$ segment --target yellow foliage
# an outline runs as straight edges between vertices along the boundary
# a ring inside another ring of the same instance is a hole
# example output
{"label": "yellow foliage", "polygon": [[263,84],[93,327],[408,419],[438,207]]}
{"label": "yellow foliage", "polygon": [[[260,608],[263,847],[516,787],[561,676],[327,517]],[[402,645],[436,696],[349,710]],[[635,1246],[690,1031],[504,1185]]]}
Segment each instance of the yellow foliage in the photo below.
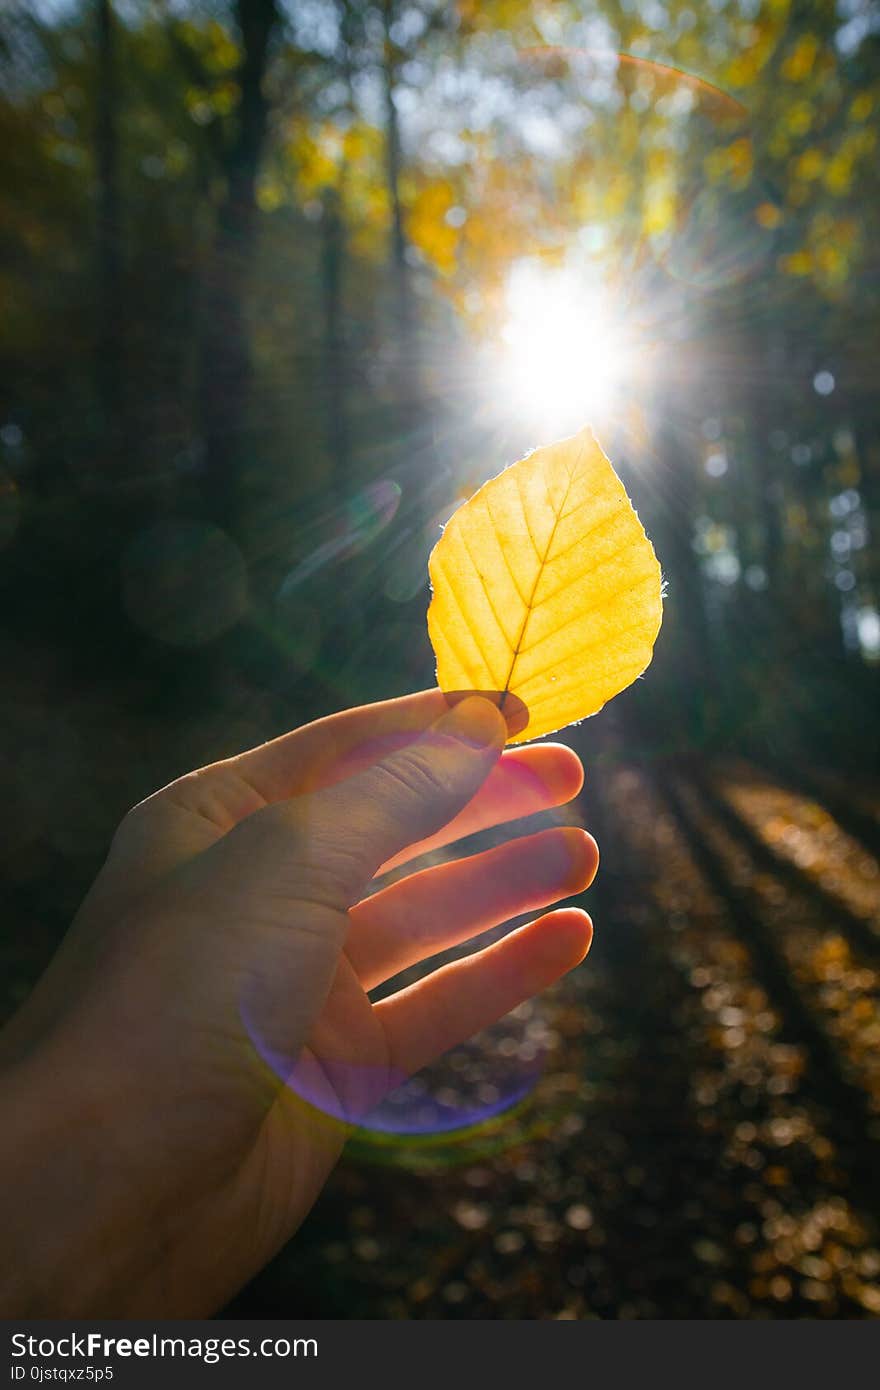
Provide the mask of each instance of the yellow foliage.
{"label": "yellow foliage", "polygon": [[874,94],[863,92],[854,97],[850,105],[849,114],[849,119],[854,122],[862,122],[869,117],[875,106]]}
{"label": "yellow foliage", "polygon": [[847,192],[851,186],[853,169],[851,161],[843,154],[839,154],[830,161],[825,172],[825,183],[830,192],[838,196]]}
{"label": "yellow foliage", "polygon": [[812,125],[813,117],[813,110],[807,101],[796,101],[789,109],[786,115],[785,120],[788,129],[794,136],[801,136],[807,133]]}
{"label": "yellow foliage", "polygon": [[743,87],[751,85],[756,79],[760,72],[761,64],[760,54],[754,49],[750,49],[737,55],[729,63],[725,76],[725,85],[737,87]]}
{"label": "yellow foliage", "polygon": [[616,170],[611,174],[604,188],[603,215],[609,221],[623,213],[627,205],[632,188],[630,176],[624,170]]}
{"label": "yellow foliage", "polygon": [[819,213],[813,218],[809,232],[809,240],[816,276],[827,288],[841,285],[848,278],[851,255],[858,241],[859,230],[856,222],[850,218],[835,218],[825,211]]}
{"label": "yellow foliage", "polygon": [[328,186],[335,186],[339,179],[342,136],[336,127],[326,124],[314,130],[302,127],[296,130],[290,143],[290,149],[300,191],[305,198],[311,196]]}
{"label": "yellow foliage", "polygon": [[829,241],[817,248],[814,254],[815,265],[819,277],[831,284],[839,284],[847,278],[848,270],[848,263],[846,255],[836,246]]}
{"label": "yellow foliage", "polygon": [[275,211],[284,202],[284,192],[278,180],[265,175],[263,175],[258,182],[256,192],[256,201],[260,210],[267,213]]}
{"label": "yellow foliage", "polygon": [[643,227],[645,234],[651,237],[657,236],[668,230],[674,223],[676,208],[674,188],[665,184],[655,184],[649,186],[646,193],[643,215]]}
{"label": "yellow foliage", "polygon": [[790,275],[800,277],[810,275],[813,269],[813,259],[809,252],[801,250],[781,257],[779,263],[781,269]]}
{"label": "yellow foliage", "polygon": [[240,89],[237,82],[228,80],[216,87],[211,95],[210,100],[216,113],[220,115],[228,115],[237,107],[240,97]]}
{"label": "yellow foliage", "polygon": [[206,67],[213,73],[230,72],[241,63],[241,53],[239,48],[226,31],[218,22],[211,22],[208,27],[206,36],[208,43],[201,56]]}
{"label": "yellow foliage", "polygon": [[804,181],[811,181],[819,177],[822,173],[825,162],[822,152],[814,148],[810,148],[802,153],[795,164],[795,176]]}
{"label": "yellow foliage", "polygon": [[646,161],[646,174],[649,179],[661,180],[670,174],[673,163],[672,151],[667,147],[654,147],[648,153]]}
{"label": "yellow foliage", "polygon": [[753,167],[753,150],[751,140],[747,137],[741,137],[730,144],[714,150],[705,158],[704,167],[708,178],[714,183],[725,181],[735,188],[743,188],[749,184]]}
{"label": "yellow foliage", "polygon": [[455,268],[459,231],[445,222],[445,215],[455,203],[454,191],[447,181],[440,180],[431,182],[418,191],[411,201],[407,221],[407,229],[411,240],[435,268],[444,273],[449,273]]}
{"label": "yellow foliage", "polygon": [[737,188],[746,187],[751,177],[753,166],[753,152],[751,139],[743,137],[730,144],[727,153],[728,164],[732,185]]}
{"label": "yellow foliage", "polygon": [[836,245],[846,249],[853,249],[859,237],[859,224],[853,218],[835,218],[831,224],[830,233]]}
{"label": "yellow foliage", "polygon": [[593,714],[648,667],[662,618],[661,573],[654,551],[615,471],[588,428],[570,438],[539,449],[488,482],[452,516],[428,561],[433,593],[428,615],[428,630],[437,659],[437,680],[443,690],[470,689],[513,692],[529,706],[529,724],[513,743],[536,738]]}
{"label": "yellow foliage", "polygon": [[762,202],[757,208],[755,214],[756,220],[761,227],[767,230],[772,230],[778,227],[783,219],[782,210],[777,206],[768,202]]}
{"label": "yellow foliage", "polygon": [[[374,258],[383,252],[389,220],[388,194],[384,176],[384,134],[381,129],[360,121],[344,127],[331,120],[316,122],[294,120],[289,128],[285,154],[300,200],[320,199],[328,188],[335,189],[341,197],[348,226],[348,243],[353,255]],[[273,193],[269,190],[258,194],[261,207],[272,203]]]}
{"label": "yellow foliage", "polygon": [[816,36],[812,34],[805,34],[800,37],[791,52],[784,61],[781,69],[783,77],[792,82],[801,82],[806,80],[811,74],[819,48],[819,42]]}

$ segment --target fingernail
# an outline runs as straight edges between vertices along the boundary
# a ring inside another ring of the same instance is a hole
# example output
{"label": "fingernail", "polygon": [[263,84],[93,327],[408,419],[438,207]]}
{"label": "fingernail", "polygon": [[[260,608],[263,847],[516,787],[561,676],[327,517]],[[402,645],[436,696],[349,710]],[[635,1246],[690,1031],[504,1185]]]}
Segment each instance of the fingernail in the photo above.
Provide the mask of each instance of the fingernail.
{"label": "fingernail", "polygon": [[511,692],[475,691],[446,692],[446,698],[452,708],[468,699],[478,696],[490,702],[504,717],[507,727],[507,737],[512,738],[527,727],[529,720],[528,708],[522,699]]}
{"label": "fingernail", "polygon": [[474,695],[455,705],[439,722],[437,726],[442,732],[474,748],[485,748],[494,744],[501,748],[506,736],[506,726],[496,707],[488,699]]}
{"label": "fingernail", "polygon": [[559,884],[570,894],[582,892],[593,882],[598,864],[598,848],[592,837],[579,827],[567,826],[548,831],[548,849],[546,870],[548,881]]}

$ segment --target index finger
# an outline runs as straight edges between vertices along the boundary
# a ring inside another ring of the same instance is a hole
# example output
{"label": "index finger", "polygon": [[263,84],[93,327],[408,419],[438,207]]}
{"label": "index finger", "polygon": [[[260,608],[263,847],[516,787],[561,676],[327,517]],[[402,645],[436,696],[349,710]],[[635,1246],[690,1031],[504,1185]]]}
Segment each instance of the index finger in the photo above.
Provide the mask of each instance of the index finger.
{"label": "index finger", "polygon": [[[268,803],[322,789],[356,774],[419,735],[447,709],[473,692],[446,692],[434,689],[333,714],[229,760]],[[583,784],[583,766],[575,753],[564,745],[542,744],[507,750],[477,794],[465,808],[434,836],[411,845],[381,867],[382,874],[426,853],[496,825],[565,804],[578,794]],[[521,700],[509,693],[504,702],[504,712],[511,736],[527,726],[528,711]],[[489,697],[501,701],[499,692]]]}
{"label": "index finger", "polygon": [[[379,703],[350,709],[307,725],[231,760],[235,767],[267,801],[275,802],[321,789],[355,775],[419,735],[447,709],[474,692],[433,689]],[[562,744],[539,744],[506,750],[480,790],[462,811],[433,836],[405,848],[377,871],[382,875],[424,854],[488,828],[567,803],[580,793],[585,775],[578,755]],[[504,713],[511,736],[527,726],[528,710],[519,698],[509,693],[504,702]],[[489,695],[500,703],[499,692]]]}
{"label": "index finger", "polygon": [[[366,769],[422,733],[451,707],[477,692],[500,705],[501,692],[445,691],[434,688],[398,698],[345,710],[302,726],[267,743],[227,759],[222,766],[241,775],[267,804],[322,789]],[[502,710],[511,736],[526,728],[529,714],[522,701],[508,693]]]}

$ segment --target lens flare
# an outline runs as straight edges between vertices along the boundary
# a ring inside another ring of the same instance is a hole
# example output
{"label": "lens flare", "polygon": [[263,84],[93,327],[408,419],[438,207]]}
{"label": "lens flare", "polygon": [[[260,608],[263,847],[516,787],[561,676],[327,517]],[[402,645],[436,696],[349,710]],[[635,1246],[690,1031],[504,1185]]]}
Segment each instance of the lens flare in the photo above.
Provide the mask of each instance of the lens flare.
{"label": "lens flare", "polygon": [[390,1075],[386,1066],[348,1059],[316,1058],[306,1049],[296,1061],[276,1051],[264,1036],[258,1003],[253,999],[241,1002],[241,1017],[256,1052],[291,1093],[316,1111],[345,1125],[356,1125],[364,1138],[405,1139],[449,1136],[498,1119],[529,1096],[544,1071],[552,1037],[537,1001],[528,1001],[499,1022],[453,1050],[414,1076]]}
{"label": "lens flare", "polygon": [[328,567],[341,562],[363,551],[389,526],[397,512],[401,497],[401,486],[394,480],[383,478],[367,485],[326,518],[321,526],[322,538],[310,553],[301,559],[285,578],[279,591],[279,596],[282,600],[312,577]]}
{"label": "lens flare", "polygon": [[182,518],[174,518],[145,527],[131,542],[121,558],[122,602],[131,621],[155,640],[180,648],[204,646],[222,636],[244,616],[248,607],[248,567],[239,548],[227,533],[212,524]]}
{"label": "lens flare", "polygon": [[423,1072],[403,1082],[365,1116],[361,1127],[373,1133],[406,1137],[450,1134],[497,1118],[528,1096],[543,1073],[547,1054],[546,1030],[535,1006],[531,1004],[457,1049]]}
{"label": "lens flare", "polygon": [[669,64],[608,48],[553,45],[534,45],[521,50],[518,56],[522,65],[535,67],[540,77],[572,82],[581,97],[589,103],[608,103],[611,83],[626,97],[639,89],[648,96],[648,105],[663,101],[669,114],[688,115],[695,112],[727,130],[748,121],[748,109],[729,93],[697,75]]}
{"label": "lens flare", "polygon": [[738,191],[722,187],[703,188],[688,200],[684,200],[676,225],[670,235],[651,247],[655,258],[673,280],[698,291],[719,291],[752,280],[766,268],[774,253],[777,242],[775,223],[763,214],[775,210],[758,181],[753,179],[747,189]]}

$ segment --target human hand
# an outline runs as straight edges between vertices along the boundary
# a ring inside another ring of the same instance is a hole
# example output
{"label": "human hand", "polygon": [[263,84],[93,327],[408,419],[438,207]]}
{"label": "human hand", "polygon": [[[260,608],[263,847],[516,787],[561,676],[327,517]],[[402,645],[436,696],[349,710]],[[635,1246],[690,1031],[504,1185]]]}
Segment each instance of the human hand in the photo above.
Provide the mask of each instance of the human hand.
{"label": "human hand", "polygon": [[582,786],[582,765],[564,746],[544,744],[504,752],[505,720],[489,699],[470,698],[453,705],[436,689],[328,717],[245,753],[187,775],[138,805],[123,821],[104,866],[50,968],[0,1041],[5,1066],[0,1111],[11,1118],[0,1180],[17,1265],[4,1296],[11,1312],[30,1315],[200,1316],[216,1310],[283,1245],[307,1214],[341,1151],[348,1128],[407,1076],[498,1018],[579,962],[589,948],[592,924],[580,909],[559,909],[373,1005],[367,992],[405,968],[500,922],[580,891],[592,880],[599,859],[593,839],[574,827],[553,828],[414,874],[365,897],[374,875],[469,834],[570,800]]}

